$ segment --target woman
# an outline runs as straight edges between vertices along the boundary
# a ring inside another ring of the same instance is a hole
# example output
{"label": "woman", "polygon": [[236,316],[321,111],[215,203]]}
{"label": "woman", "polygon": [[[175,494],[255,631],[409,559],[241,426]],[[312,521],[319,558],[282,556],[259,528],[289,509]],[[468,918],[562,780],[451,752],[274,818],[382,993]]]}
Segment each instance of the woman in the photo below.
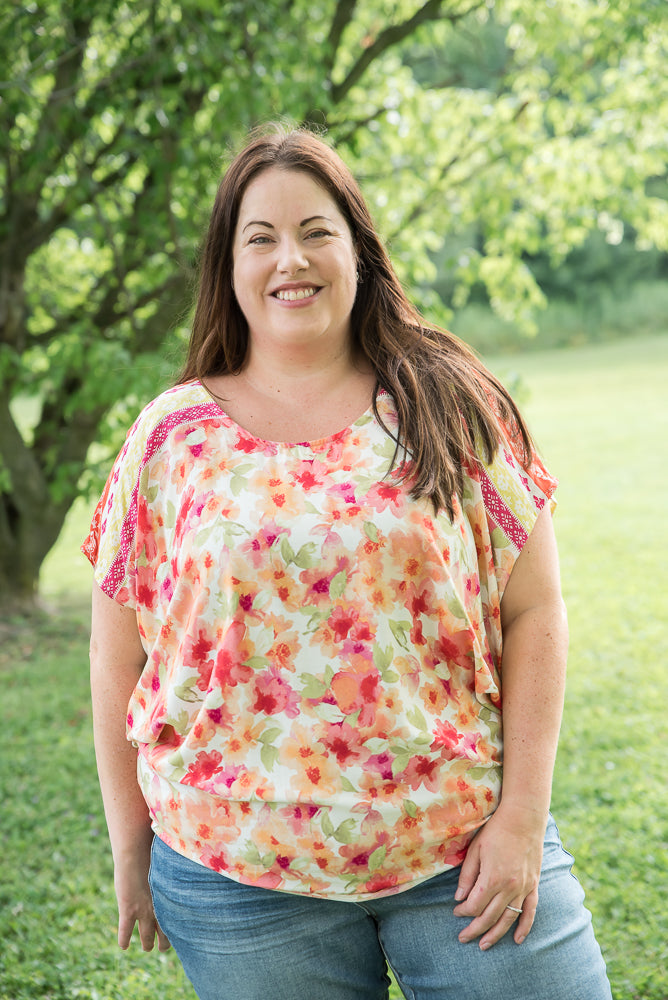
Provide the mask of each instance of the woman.
{"label": "woman", "polygon": [[85,549],[95,567],[91,653],[96,752],[115,865],[120,947],[127,947],[136,923],[143,948],[174,946],[200,998],[341,1000],[386,997],[388,963],[407,997],[603,998],[611,995],[588,915],[548,810],[563,694],[567,639],[551,513],[554,482],[534,454],[525,425],[506,391],[467,349],[449,334],[425,327],[400,288],[353,177],[334,152],[308,132],[273,129],[254,136],[228,169],[218,191],[202,261],[200,287],[187,362],[176,386],[149,404],[131,430],[100,502]]}

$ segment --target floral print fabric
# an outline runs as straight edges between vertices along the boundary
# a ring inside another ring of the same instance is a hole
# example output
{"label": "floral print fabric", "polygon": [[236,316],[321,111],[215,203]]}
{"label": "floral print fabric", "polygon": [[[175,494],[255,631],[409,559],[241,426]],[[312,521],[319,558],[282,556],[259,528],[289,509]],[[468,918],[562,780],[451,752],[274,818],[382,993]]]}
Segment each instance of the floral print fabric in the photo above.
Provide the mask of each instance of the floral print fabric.
{"label": "floral print fabric", "polygon": [[[130,702],[126,733],[139,749],[139,779],[158,835],[173,849],[235,880],[286,891],[351,900],[400,891],[462,861],[470,838],[499,803],[502,755],[500,700],[501,647],[500,602],[508,577],[536,518],[556,485],[538,460],[525,472],[507,435],[491,465],[468,469],[464,496],[452,520],[387,477],[395,445],[370,410],[347,429],[323,440],[293,444],[264,442],[240,428],[215,404],[198,381],[163,393],[145,409],[128,435],[98,506],[84,550],[95,567],[95,579],[108,596],[134,609],[148,660]],[[392,398],[383,392],[376,402],[387,426],[397,426]]]}

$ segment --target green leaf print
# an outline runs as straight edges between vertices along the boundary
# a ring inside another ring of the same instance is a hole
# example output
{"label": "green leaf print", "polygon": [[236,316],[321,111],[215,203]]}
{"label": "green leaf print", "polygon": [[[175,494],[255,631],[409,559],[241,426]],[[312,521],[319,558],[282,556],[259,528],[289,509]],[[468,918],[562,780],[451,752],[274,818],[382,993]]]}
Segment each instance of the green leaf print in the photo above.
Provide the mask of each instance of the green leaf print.
{"label": "green leaf print", "polygon": [[189,679],[184,683],[175,688],[174,693],[180,700],[188,702],[196,702],[200,701],[202,697],[201,692],[193,690],[199,679],[197,676]]}
{"label": "green leaf print", "polygon": [[264,767],[269,771],[273,770],[274,765],[278,759],[279,751],[277,747],[267,743],[263,743],[260,755]]}
{"label": "green leaf print", "polygon": [[409,644],[406,635],[410,632],[411,624],[410,622],[399,622],[390,620],[389,625],[393,635],[398,644],[405,649],[409,650]]}
{"label": "green leaf print", "polygon": [[406,812],[411,818],[415,818],[417,814],[418,808],[416,804],[410,799],[406,799],[403,803],[404,808]]}
{"label": "green leaf print", "polygon": [[324,682],[312,675],[307,675],[304,681],[301,691],[303,697],[309,699],[316,700],[322,698],[328,689],[328,687]]}
{"label": "green leaf print", "polygon": [[246,474],[254,469],[252,463],[245,463],[236,467],[233,471],[230,483],[230,487],[233,494],[236,496],[247,486],[246,478]]}
{"label": "green leaf print", "polygon": [[295,555],[293,560],[296,566],[301,569],[308,569],[315,565],[317,558],[317,546],[315,542],[308,542],[303,545]]}
{"label": "green leaf print", "polygon": [[385,670],[393,663],[393,649],[391,645],[383,648],[375,641],[373,648],[373,661],[376,667],[382,675]]}
{"label": "green leaf print", "polygon": [[364,531],[368,538],[375,543],[379,542],[378,541],[378,531],[376,526],[371,522],[365,522],[363,528],[364,526]]}
{"label": "green leaf print", "polygon": [[411,759],[411,754],[407,752],[396,755],[392,763],[392,774],[394,778],[405,770],[409,764]]}
{"label": "green leaf print", "polygon": [[167,501],[165,517],[165,527],[168,529],[173,529],[176,523],[176,511],[174,503],[168,499]]}
{"label": "green leaf print", "polygon": [[356,794],[357,790],[350,780],[343,775],[341,775],[340,782],[341,788],[345,791]]}
{"label": "green leaf print", "polygon": [[280,550],[283,560],[286,565],[290,565],[295,559],[295,553],[286,535],[282,535],[280,543]]}
{"label": "green leaf print", "polygon": [[332,822],[328,811],[323,812],[320,823],[321,829],[325,837],[328,838],[334,835],[334,827]]}
{"label": "green leaf print", "polygon": [[411,724],[423,732],[427,732],[428,728],[426,720],[420,709],[416,706],[415,706],[406,713],[406,717]]}
{"label": "green leaf print", "polygon": [[351,818],[342,822],[336,829],[333,834],[334,838],[340,843],[345,844],[349,844],[353,842],[355,835],[356,820]]}
{"label": "green leaf print", "polygon": [[267,666],[270,662],[268,658],[264,656],[252,656],[244,661],[244,665],[248,666],[255,670],[261,669]]}
{"label": "green leaf print", "polygon": [[492,543],[495,548],[504,548],[510,545],[510,541],[500,528],[494,528],[491,534],[491,539]]}
{"label": "green leaf print", "polygon": [[264,731],[258,739],[260,743],[267,745],[273,744],[277,737],[281,736],[282,730],[280,727],[275,727]]}
{"label": "green leaf print", "polygon": [[381,867],[385,859],[386,853],[386,845],[384,844],[373,851],[369,857],[368,864],[369,871],[374,871]]}
{"label": "green leaf print", "polygon": [[346,588],[347,580],[347,573],[344,571],[339,571],[333,578],[330,584],[329,591],[330,599],[335,600],[342,596]]}

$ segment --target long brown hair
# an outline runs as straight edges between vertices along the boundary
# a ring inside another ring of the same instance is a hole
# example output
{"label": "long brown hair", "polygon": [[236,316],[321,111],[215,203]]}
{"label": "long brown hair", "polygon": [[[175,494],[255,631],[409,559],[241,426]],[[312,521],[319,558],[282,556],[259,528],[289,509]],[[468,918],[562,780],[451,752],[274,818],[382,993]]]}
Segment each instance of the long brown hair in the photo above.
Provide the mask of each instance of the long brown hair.
{"label": "long brown hair", "polygon": [[500,441],[498,416],[509,424],[525,465],[529,463],[532,445],[528,430],[510,395],[468,347],[447,331],[424,324],[404,293],[374,226],[359,186],[342,160],[328,145],[307,130],[272,125],[256,131],[226,171],[218,189],[200,262],[200,281],[188,354],[178,382],[240,372],[247,361],[248,327],[232,289],[233,241],[242,197],[250,181],[269,167],[308,172],[330,194],[349,224],[358,257],[360,280],[351,316],[353,346],[372,366],[377,376],[374,409],[379,420],[375,399],[381,387],[393,396],[398,416],[395,458],[407,459],[398,479],[409,479],[412,495],[429,498],[436,509],[446,508],[452,516],[454,495],[462,496],[465,463],[475,461],[479,451],[486,462],[491,461]]}

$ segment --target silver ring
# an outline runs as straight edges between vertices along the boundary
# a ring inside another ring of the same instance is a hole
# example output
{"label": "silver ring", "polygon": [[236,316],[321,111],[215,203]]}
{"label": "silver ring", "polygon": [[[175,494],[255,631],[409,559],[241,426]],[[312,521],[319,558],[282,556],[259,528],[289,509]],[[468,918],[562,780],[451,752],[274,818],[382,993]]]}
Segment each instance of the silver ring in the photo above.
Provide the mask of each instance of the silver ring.
{"label": "silver ring", "polygon": [[509,909],[514,912],[522,914],[521,913],[524,911],[520,908],[518,908],[507,904],[506,909]]}

